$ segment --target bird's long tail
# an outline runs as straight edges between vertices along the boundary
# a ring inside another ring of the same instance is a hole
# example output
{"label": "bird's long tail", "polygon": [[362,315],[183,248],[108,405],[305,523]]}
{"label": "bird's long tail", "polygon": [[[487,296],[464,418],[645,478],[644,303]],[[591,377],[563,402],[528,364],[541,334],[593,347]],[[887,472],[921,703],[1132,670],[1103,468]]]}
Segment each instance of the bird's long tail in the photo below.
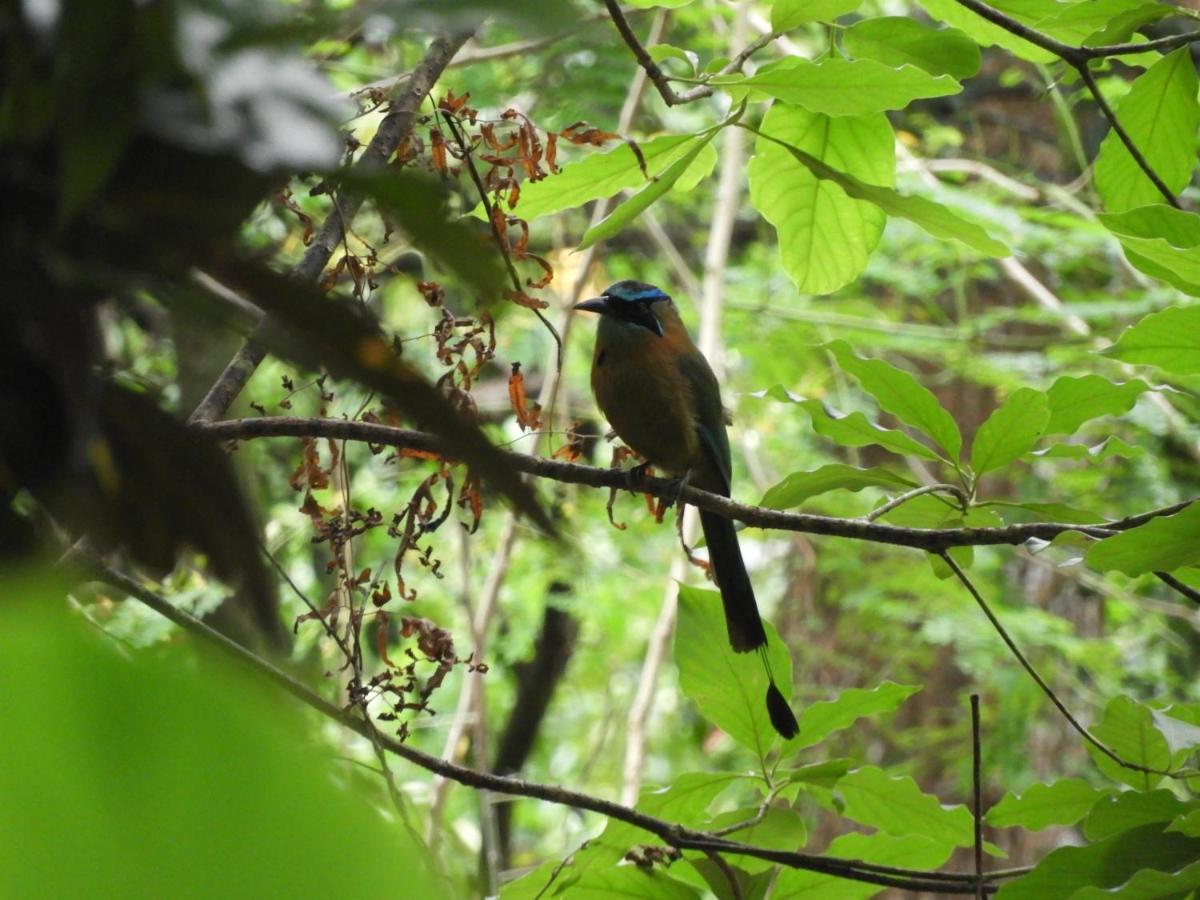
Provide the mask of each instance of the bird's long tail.
{"label": "bird's long tail", "polygon": [[731,520],[702,510],[699,514],[714,574],[722,599],[729,640],[733,649],[740,653],[759,650],[768,678],[766,704],[770,720],[776,731],[786,738],[790,738],[799,732],[799,726],[787,702],[776,685],[766,655],[767,638],[758,609],[753,589],[742,557],[735,527]]}

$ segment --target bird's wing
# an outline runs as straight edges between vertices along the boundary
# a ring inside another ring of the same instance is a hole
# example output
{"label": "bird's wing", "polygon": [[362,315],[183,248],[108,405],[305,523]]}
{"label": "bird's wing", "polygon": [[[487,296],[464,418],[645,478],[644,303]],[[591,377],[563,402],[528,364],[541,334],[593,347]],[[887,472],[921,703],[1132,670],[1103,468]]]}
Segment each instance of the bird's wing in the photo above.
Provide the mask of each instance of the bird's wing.
{"label": "bird's wing", "polygon": [[712,491],[719,486],[726,496],[730,494],[731,466],[731,454],[725,426],[725,411],[721,402],[719,382],[702,354],[697,349],[677,357],[677,367],[692,397],[694,405],[694,418],[696,430],[707,461],[711,463],[711,471],[720,484],[715,485],[696,484]]}

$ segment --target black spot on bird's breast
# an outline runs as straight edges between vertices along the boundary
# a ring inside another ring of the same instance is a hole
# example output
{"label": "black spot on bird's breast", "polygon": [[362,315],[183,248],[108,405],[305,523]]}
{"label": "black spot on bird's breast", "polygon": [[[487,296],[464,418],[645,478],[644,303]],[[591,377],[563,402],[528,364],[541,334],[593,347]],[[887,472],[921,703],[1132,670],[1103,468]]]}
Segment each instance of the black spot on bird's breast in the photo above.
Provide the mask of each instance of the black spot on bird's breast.
{"label": "black spot on bird's breast", "polygon": [[593,364],[597,367],[601,367],[605,362],[607,350],[600,350],[597,355]]}

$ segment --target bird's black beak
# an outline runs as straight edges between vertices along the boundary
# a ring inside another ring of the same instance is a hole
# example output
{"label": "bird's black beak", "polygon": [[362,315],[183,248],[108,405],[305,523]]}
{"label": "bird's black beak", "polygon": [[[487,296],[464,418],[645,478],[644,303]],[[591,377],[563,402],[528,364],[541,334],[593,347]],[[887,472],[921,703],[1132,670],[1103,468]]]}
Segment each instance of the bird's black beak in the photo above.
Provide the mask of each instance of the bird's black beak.
{"label": "bird's black beak", "polygon": [[574,305],[573,309],[578,310],[603,314],[608,311],[608,298],[604,297],[597,297],[580,302]]}

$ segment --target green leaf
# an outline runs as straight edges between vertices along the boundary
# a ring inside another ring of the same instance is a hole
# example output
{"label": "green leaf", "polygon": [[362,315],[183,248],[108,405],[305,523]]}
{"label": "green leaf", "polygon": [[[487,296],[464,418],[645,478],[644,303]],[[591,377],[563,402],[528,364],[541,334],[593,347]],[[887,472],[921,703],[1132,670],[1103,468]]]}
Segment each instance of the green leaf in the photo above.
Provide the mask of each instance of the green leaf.
{"label": "green leaf", "polygon": [[1161,789],[1147,792],[1129,791],[1105,797],[1098,801],[1089,815],[1083,829],[1084,835],[1091,841],[1100,841],[1130,829],[1153,823],[1159,823],[1163,828],[1175,818],[1188,810],[1188,806],[1169,791]]}
{"label": "green leaf", "polygon": [[1195,504],[1173,515],[1157,517],[1142,525],[1102,540],[1091,547],[1084,556],[1086,564],[1098,571],[1120,571],[1134,576],[1156,571],[1169,571],[1182,567],[1200,563],[1200,504]]}
{"label": "green leaf", "polygon": [[[758,653],[738,654],[729,645],[719,593],[680,585],[679,615],[675,638],[675,656],[682,692],[697,704],[703,716],[762,759],[777,737],[768,719],[765,702],[768,680]],[[787,700],[791,692],[791,658],[771,623],[763,621],[768,637],[768,658],[777,685]]]}
{"label": "green leaf", "polygon": [[1102,416],[1121,415],[1132,409],[1139,396],[1150,388],[1145,382],[1135,379],[1125,382],[1113,382],[1098,375],[1091,374],[1080,377],[1066,376],[1059,377],[1046,393],[1049,411],[1049,418],[1043,434],[1074,434],[1083,423]]}
{"label": "green leaf", "polygon": [[661,63],[667,59],[679,59],[686,63],[692,74],[695,74],[698,58],[694,52],[684,50],[678,47],[667,44],[657,44],[647,48],[648,55],[656,62]]}
{"label": "green leaf", "polygon": [[[625,142],[604,153],[594,153],[580,160],[564,165],[561,172],[535,182],[523,182],[518,203],[510,210],[528,222],[545,215],[577,207],[595,199],[609,197],[623,190],[647,184],[647,175],[652,178],[662,173],[691,148],[695,135],[663,135],[637,144],[647,169],[644,175],[635,151]],[[481,208],[476,208],[475,215],[482,215]]]}
{"label": "green leaf", "polygon": [[806,708],[799,718],[800,730],[797,747],[815,745],[832,733],[849,727],[860,718],[894,711],[911,695],[921,690],[921,685],[904,685],[886,681],[871,690],[854,688],[843,691],[835,700],[818,702]]}
{"label": "green leaf", "polygon": [[[730,839],[764,848],[785,851],[797,851],[803,847],[807,839],[807,830],[803,817],[794,809],[774,806],[768,809],[763,817],[753,825],[727,833]],[[754,807],[728,811],[714,818],[704,829],[711,831],[726,829],[741,822],[752,821],[759,813],[759,809]],[[753,874],[766,871],[774,867],[772,861],[745,856],[739,856],[736,863],[737,867]]]}
{"label": "green leaf", "polygon": [[1168,826],[1165,830],[1169,832],[1177,832],[1189,837],[1200,837],[1200,809],[1192,809],[1188,812],[1178,815]]}
{"label": "green leaf", "polygon": [[413,896],[438,896],[440,887],[425,864],[429,852],[391,816],[379,814],[385,798],[377,781],[358,778],[353,767],[336,760],[317,723],[289,695],[258,674],[198,641],[170,640],[150,651],[126,649],[66,603],[69,584],[14,570],[10,563],[0,584],[0,682],[7,685],[36,685],[36,689],[5,691],[5,728],[22,739],[0,741],[0,831],[8,842],[0,867],[0,897],[94,897],[105,894],[132,897],[390,897],[396,888],[370,867],[345,866],[360,853],[395,862]]}
{"label": "green leaf", "polygon": [[[1139,702],[1119,695],[1108,702],[1102,722],[1091,729],[1091,733],[1125,761],[1150,768],[1165,769],[1171,764],[1171,752],[1165,739],[1155,726],[1150,710]],[[1114,780],[1145,791],[1152,789],[1161,781],[1162,776],[1130,769],[1117,763],[1090,744],[1088,750],[1097,766],[1106,775]]]}
{"label": "green leaf", "polygon": [[603,220],[586,232],[579,243],[578,249],[585,249],[598,241],[612,237],[619,232],[676,184],[709,144],[716,131],[712,131],[694,141],[687,151],[633,197],[621,204]]}
{"label": "green leaf", "polygon": [[1095,888],[1112,889],[1123,884],[1149,864],[1162,872],[1175,872],[1192,863],[1200,854],[1200,840],[1171,833],[1163,833],[1162,824],[1153,824],[1125,831],[1099,842],[1080,847],[1062,847],[1045,856],[1030,874],[1004,884],[997,896],[1002,900],[1043,900],[1051,898],[1086,896],[1074,892],[1093,887],[1086,895],[1093,898],[1115,896],[1114,892],[1095,893]]}
{"label": "green leaf", "polygon": [[834,181],[848,196],[875,204],[887,214],[909,220],[930,234],[942,238],[955,240],[987,255],[1002,257],[1009,255],[1009,250],[1003,243],[993,238],[979,225],[963,218],[947,207],[919,196],[901,194],[889,188],[868,184],[849,174],[832,168],[807,152],[772,135],[759,131],[760,136],[783,145],[786,150],[820,179]]}
{"label": "green leaf", "polygon": [[771,24],[774,31],[789,31],[803,24],[814,22],[829,22],[858,8],[863,0],[775,0],[771,12]]}
{"label": "green leaf", "polygon": [[847,774],[838,782],[837,789],[844,799],[844,815],[860,823],[897,836],[920,835],[938,843],[961,847],[972,846],[974,842],[973,819],[971,813],[961,804],[949,807],[943,806],[937,797],[923,793],[912,778],[907,776],[892,777],[878,767],[863,767]]}
{"label": "green leaf", "polygon": [[1086,459],[1098,462],[1114,458],[1135,458],[1144,455],[1146,451],[1144,447],[1131,445],[1122,439],[1114,436],[1092,446],[1073,443],[1057,443],[1040,450],[1033,451],[1030,455],[1041,458],[1061,458],[1079,460]]}
{"label": "green leaf", "polygon": [[1151,713],[1155,726],[1163,735],[1173,755],[1186,751],[1193,751],[1200,748],[1200,726],[1168,714],[1174,710],[1163,711],[1152,708]]}
{"label": "green leaf", "polygon": [[[839,858],[907,868],[937,869],[948,860],[953,850],[953,844],[941,842],[919,835],[894,836],[883,833],[870,834],[850,833],[834,838],[826,851],[827,855]],[[866,900],[880,892],[879,886],[835,877],[827,874],[797,869],[784,868],[777,877],[771,900],[789,900],[794,897],[809,900]]]}
{"label": "green leaf", "polygon": [[752,98],[771,97],[813,112],[833,116],[862,116],[906,107],[913,100],[951,95],[961,91],[961,84],[947,75],[935,75],[909,64],[894,68],[872,59],[847,60],[837,57],[827,57],[816,63],[792,56],[751,76],[717,76],[710,83],[737,90],[750,89]]}
{"label": "green leaf", "polygon": [[1066,43],[1078,45],[1098,45],[1125,42],[1133,30],[1171,14],[1170,6],[1138,0],[1084,0],[1068,5],[1062,11],[1042,19],[1036,23],[1037,29]]}
{"label": "green leaf", "polygon": [[988,825],[995,827],[1022,827],[1036,832],[1052,825],[1071,825],[1082,819],[1105,794],[1078,778],[1067,778],[1049,785],[1034,784],[1019,796],[1009,791],[995,806],[988,810],[985,818]]}
{"label": "green leaf", "polygon": [[[1181,47],[1158,62],[1138,77],[1116,111],[1117,117],[1133,142],[1170,191],[1177,193],[1188,184],[1196,164],[1197,130],[1200,126],[1200,106],[1196,99],[1200,87],[1189,47]],[[1095,184],[1107,210],[1114,212],[1163,201],[1162,195],[1134,160],[1116,133],[1111,130],[1101,144],[1094,166]]]}
{"label": "green leaf", "polygon": [[[1040,48],[962,6],[955,0],[918,0],[931,17],[962,30],[982,46],[999,46],[1030,62],[1041,63],[1055,62],[1059,58],[1051,52]],[[1038,20],[1054,13],[1060,6],[1052,0],[991,0],[989,5],[1027,25],[1031,25]]]}
{"label": "green leaf", "polygon": [[1182,307],[1172,307],[1145,317],[1122,333],[1115,344],[1103,351],[1107,355],[1130,363],[1155,365],[1175,374],[1188,375],[1200,373],[1200,305]]}
{"label": "green leaf", "polygon": [[821,788],[829,789],[834,787],[839,779],[848,772],[853,765],[853,761],[847,758],[838,758],[789,769],[777,770],[780,777],[790,782],[805,785],[811,785]]}
{"label": "green leaf", "polygon": [[963,32],[953,28],[935,29],[911,18],[900,16],[886,16],[860,21],[843,32],[843,46],[850,55],[857,58],[871,58],[890,66],[914,65],[934,75],[947,75],[959,80],[972,76],[980,69],[981,57],[978,45]]}
{"label": "green leaf", "polygon": [[590,866],[573,881],[562,895],[573,900],[610,900],[615,897],[650,898],[657,900],[700,900],[702,895],[698,890],[670,876],[665,869],[630,865],[622,866]]}
{"label": "green leaf", "polygon": [[[881,237],[887,217],[876,205],[849,197],[840,186],[818,177],[777,142],[760,135],[748,169],[750,201],[777,230],[782,264],[800,292],[815,294],[829,293],[848,284],[864,270],[869,256]],[[894,134],[885,116],[831,118],[786,105],[774,103],[765,116],[761,127],[768,133],[837,166],[858,172],[864,180],[890,186],[894,180]]]}
{"label": "green leaf", "polygon": [[960,454],[962,440],[958,427],[952,416],[943,408],[934,395],[911,375],[882,360],[864,359],[857,356],[846,342],[838,340],[826,345],[844,371],[856,378],[864,390],[876,399],[881,409],[895,416],[907,425],[917,429],[930,437],[945,450],[951,460],[956,460]]}
{"label": "green leaf", "polygon": [[916,487],[916,482],[882,468],[862,469],[842,464],[828,464],[812,471],[791,473],[780,482],[766,491],[760,504],[775,509],[788,509],[799,505],[811,497],[833,490],[842,489],[856,492],[870,486]]}
{"label": "green leaf", "polygon": [[1200,862],[1195,862],[1177,870],[1166,872],[1148,868],[1136,872],[1128,881],[1116,888],[1085,887],[1072,895],[1072,900],[1112,900],[1117,897],[1126,900],[1177,900],[1181,898],[1194,896],[1194,889],[1200,886]]}
{"label": "green leaf", "polygon": [[1119,240],[1130,263],[1143,272],[1164,281],[1189,294],[1200,296],[1200,216],[1162,204],[1153,204],[1114,214],[1100,214],[1099,219]]}
{"label": "green leaf", "polygon": [[679,8],[690,4],[694,0],[625,0],[625,5],[636,8],[652,8],[656,7],[669,8]]}
{"label": "green leaf", "polygon": [[1012,393],[981,425],[974,438],[971,455],[971,466],[977,476],[1003,467],[1031,450],[1043,432],[1050,417],[1046,394],[1029,388],[1020,388]]}
{"label": "green leaf", "polygon": [[940,455],[902,431],[882,427],[872,422],[861,412],[841,413],[818,400],[802,400],[799,405],[809,413],[814,432],[843,446],[857,447],[877,445],[903,456],[911,455],[935,461],[943,459]]}

